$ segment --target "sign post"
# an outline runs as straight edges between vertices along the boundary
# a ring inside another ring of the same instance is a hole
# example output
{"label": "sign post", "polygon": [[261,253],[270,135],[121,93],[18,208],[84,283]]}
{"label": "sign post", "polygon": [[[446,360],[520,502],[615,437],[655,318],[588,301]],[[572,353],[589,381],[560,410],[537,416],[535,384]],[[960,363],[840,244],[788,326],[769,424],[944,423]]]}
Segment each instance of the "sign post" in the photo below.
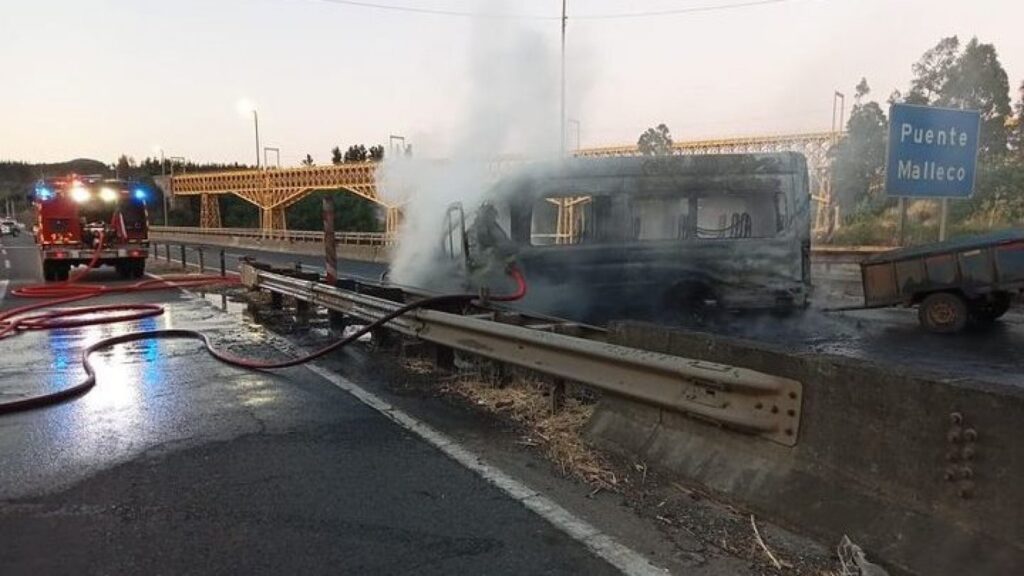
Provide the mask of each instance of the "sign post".
{"label": "sign post", "polygon": [[940,240],[945,240],[949,198],[969,199],[974,191],[980,124],[980,112],[902,104],[893,104],[890,108],[890,124],[886,171],[886,194],[900,199],[900,245],[905,241],[906,199],[939,199],[943,202],[940,226]]}

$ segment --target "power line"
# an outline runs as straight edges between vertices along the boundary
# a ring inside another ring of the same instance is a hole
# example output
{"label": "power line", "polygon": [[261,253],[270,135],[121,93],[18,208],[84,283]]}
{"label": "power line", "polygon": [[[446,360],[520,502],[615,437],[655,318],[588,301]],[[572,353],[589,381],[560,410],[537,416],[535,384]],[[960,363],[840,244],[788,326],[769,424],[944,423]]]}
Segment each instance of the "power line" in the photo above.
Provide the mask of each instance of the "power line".
{"label": "power line", "polygon": [[445,16],[503,19],[538,20],[558,20],[559,16],[550,16],[523,14],[499,13],[493,13],[425,8],[362,1],[358,0],[317,0],[321,2],[390,11]]}
{"label": "power line", "polygon": [[[442,16],[497,19],[540,20],[546,21],[561,20],[560,16],[552,15],[496,13],[425,8],[356,0],[318,0],[320,2],[389,11]],[[784,3],[793,0],[749,0],[726,4],[717,4],[651,11],[596,14],[583,14],[572,17],[575,20],[602,20],[627,19],[677,15],[706,12],[713,12]]]}
{"label": "power line", "polygon": [[574,18],[577,20],[603,20],[637,18],[678,15],[692,13],[721,11],[765,5],[785,3],[791,0],[748,0],[750,1],[719,5],[711,5],[653,11],[586,15],[579,15]]}

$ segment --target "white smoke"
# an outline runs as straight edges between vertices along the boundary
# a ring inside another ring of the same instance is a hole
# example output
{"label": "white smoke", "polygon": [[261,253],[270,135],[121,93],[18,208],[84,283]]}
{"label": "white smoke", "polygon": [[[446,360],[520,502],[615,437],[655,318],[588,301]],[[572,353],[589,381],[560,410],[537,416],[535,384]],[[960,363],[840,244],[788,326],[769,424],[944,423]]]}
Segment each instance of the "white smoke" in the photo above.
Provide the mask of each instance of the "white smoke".
{"label": "white smoke", "polygon": [[[560,148],[559,118],[560,94],[558,45],[530,23],[515,20],[482,18],[475,21],[468,50],[471,55],[466,73],[472,85],[466,101],[461,104],[456,132],[449,140],[452,144],[448,160],[438,161],[399,158],[387,160],[380,172],[380,184],[389,202],[407,202],[404,207],[405,221],[401,229],[399,244],[392,263],[391,280],[401,284],[420,286],[437,265],[431,259],[441,242],[445,209],[454,202],[461,202],[467,211],[467,226],[471,221],[473,212],[487,190],[496,181],[498,160],[511,158],[536,159],[556,157]],[[522,7],[514,3],[496,0],[482,3],[478,10],[485,13],[513,13]]]}

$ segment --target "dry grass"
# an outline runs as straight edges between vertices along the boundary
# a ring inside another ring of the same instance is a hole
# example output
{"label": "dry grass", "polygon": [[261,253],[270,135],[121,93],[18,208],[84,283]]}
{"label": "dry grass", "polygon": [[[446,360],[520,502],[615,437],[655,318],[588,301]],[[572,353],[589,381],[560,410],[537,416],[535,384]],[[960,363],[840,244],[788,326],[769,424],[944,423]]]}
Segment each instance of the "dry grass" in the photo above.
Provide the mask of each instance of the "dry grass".
{"label": "dry grass", "polygon": [[555,413],[551,413],[547,384],[520,378],[502,387],[477,374],[464,374],[457,377],[447,384],[446,389],[493,413],[513,422],[525,432],[520,443],[541,448],[547,457],[559,467],[563,476],[576,478],[598,489],[617,490],[621,483],[607,460],[598,452],[587,445],[581,436],[582,429],[593,413],[594,404],[583,402],[567,394],[562,409]]}

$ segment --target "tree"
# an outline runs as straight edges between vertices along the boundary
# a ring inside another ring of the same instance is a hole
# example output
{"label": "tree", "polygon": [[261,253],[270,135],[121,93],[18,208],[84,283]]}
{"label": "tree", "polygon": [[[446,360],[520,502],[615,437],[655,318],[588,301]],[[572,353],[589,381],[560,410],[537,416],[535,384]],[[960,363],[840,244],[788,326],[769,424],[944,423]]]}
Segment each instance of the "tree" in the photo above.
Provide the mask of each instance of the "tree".
{"label": "tree", "polygon": [[313,158],[310,154],[307,153],[306,157],[302,160],[301,164],[308,167],[311,166],[315,166]]}
{"label": "tree", "polygon": [[912,104],[927,105],[938,99],[941,95],[949,73],[957,60],[960,44],[957,35],[941,39],[936,46],[926,51],[918,62],[912,65],[914,77],[906,102]]}
{"label": "tree", "polygon": [[850,214],[854,208],[868,201],[878,199],[884,183],[883,177],[888,129],[888,122],[882,109],[876,101],[864,102],[871,90],[866,79],[862,78],[856,89],[855,102],[843,137],[830,152],[833,159],[833,199],[841,208],[841,214]]}
{"label": "tree", "polygon": [[118,178],[129,179],[136,177],[137,166],[134,159],[123,154],[118,159],[115,168],[115,172]]}
{"label": "tree", "polygon": [[641,154],[647,156],[660,156],[671,155],[673,152],[673,141],[668,127],[664,124],[660,124],[655,128],[650,128],[639,137],[637,145]]}
{"label": "tree", "polygon": [[369,147],[369,160],[376,162],[380,162],[384,160],[384,147],[381,145],[377,145]]}
{"label": "tree", "polygon": [[379,208],[372,201],[342,190],[315,192],[287,208],[286,212],[289,228],[296,230],[323,230],[322,198],[327,194],[335,195],[335,227],[336,231],[357,232],[379,232],[382,228]]}
{"label": "tree", "polygon": [[348,163],[351,162],[366,162],[368,155],[368,151],[364,145],[354,145],[349,147],[344,156],[344,162]]}
{"label": "tree", "polygon": [[981,114],[982,124],[979,146],[981,155],[1001,154],[1007,150],[1008,130],[1006,123],[1012,112],[1007,74],[999,61],[995,47],[991,44],[983,44],[973,37],[962,49],[957,36],[941,39],[936,46],[928,50],[913,67],[914,77],[907,99],[907,103],[979,110]]}
{"label": "tree", "polygon": [[1018,161],[1024,163],[1024,81],[1018,90],[1019,98],[1015,108],[1015,115],[1009,122],[1009,136],[1010,144],[1016,154]]}
{"label": "tree", "polygon": [[337,165],[343,163],[343,156],[340,147],[336,146],[331,150],[332,160],[332,164]]}

